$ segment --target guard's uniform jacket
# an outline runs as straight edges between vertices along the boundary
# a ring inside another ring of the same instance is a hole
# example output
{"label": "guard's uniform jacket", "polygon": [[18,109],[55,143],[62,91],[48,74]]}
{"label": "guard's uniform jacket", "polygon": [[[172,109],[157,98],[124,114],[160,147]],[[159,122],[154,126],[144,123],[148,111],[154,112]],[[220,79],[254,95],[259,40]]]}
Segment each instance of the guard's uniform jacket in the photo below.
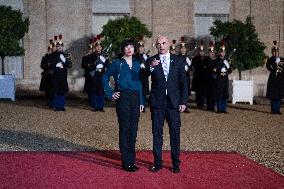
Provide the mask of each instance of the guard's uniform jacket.
{"label": "guard's uniform jacket", "polygon": [[178,55],[183,59],[185,71],[186,73],[186,77],[188,88],[188,94],[190,97],[191,93],[191,77],[190,73],[193,69],[192,68],[192,63],[188,56],[186,55]]}
{"label": "guard's uniform jacket", "polygon": [[89,76],[87,77],[90,77],[89,82],[89,91],[91,94],[98,95],[104,95],[104,89],[102,83],[102,77],[107,68],[109,64],[109,60],[107,59],[102,55],[94,52],[90,54],[88,59],[87,61],[87,65],[89,69]]}
{"label": "guard's uniform jacket", "polygon": [[[147,77],[143,77],[143,75],[141,75],[142,91],[143,96],[149,95],[149,78]],[[145,64],[148,57],[145,53],[141,54],[138,53],[136,56],[136,58],[139,62],[140,63],[140,67],[141,69],[145,69]]]}
{"label": "guard's uniform jacket", "polygon": [[212,59],[210,57],[209,72],[208,83],[208,87],[207,96],[208,94],[209,98],[211,98],[215,99],[216,97],[216,93],[217,89],[216,91],[217,85],[216,86],[217,72],[217,62],[218,58],[216,57]]}
{"label": "guard's uniform jacket", "polygon": [[52,90],[54,94],[64,94],[68,92],[69,91],[67,79],[67,68],[71,68],[72,66],[72,61],[71,63],[70,59],[65,58],[66,56],[66,54],[64,52],[54,51],[51,55],[51,61],[53,68],[53,75]]}
{"label": "guard's uniform jacket", "polygon": [[266,96],[270,99],[280,99],[284,97],[284,58],[280,58],[279,56],[280,61],[277,65],[276,61],[277,57],[273,56],[267,60],[266,66],[267,68],[270,72],[267,85],[267,92]]}
{"label": "guard's uniform jacket", "polygon": [[41,74],[42,76],[40,84],[40,86],[39,90],[47,93],[51,93],[52,80],[53,68],[50,60],[51,54],[46,53],[45,56],[42,57],[40,68],[44,70],[43,71]]}
{"label": "guard's uniform jacket", "polygon": [[90,89],[90,82],[91,78],[90,73],[91,70],[89,66],[88,65],[89,60],[88,62],[88,60],[90,56],[90,54],[86,54],[86,55],[82,57],[82,60],[81,67],[84,71],[85,82],[84,85],[83,92],[88,93],[89,93]]}
{"label": "guard's uniform jacket", "polygon": [[229,75],[232,71],[231,70],[231,66],[225,66],[227,65],[223,62],[227,60],[222,58],[218,57],[216,61],[216,98],[218,100],[224,100],[228,99],[229,95],[229,82],[228,73]]}
{"label": "guard's uniform jacket", "polygon": [[209,73],[208,75],[209,70],[209,66],[210,62],[209,61],[209,57],[206,56],[202,57],[199,55],[197,55],[197,56],[193,58],[192,63],[193,69],[194,69],[192,85],[192,90],[198,93],[202,96],[205,96],[208,85],[208,79]]}

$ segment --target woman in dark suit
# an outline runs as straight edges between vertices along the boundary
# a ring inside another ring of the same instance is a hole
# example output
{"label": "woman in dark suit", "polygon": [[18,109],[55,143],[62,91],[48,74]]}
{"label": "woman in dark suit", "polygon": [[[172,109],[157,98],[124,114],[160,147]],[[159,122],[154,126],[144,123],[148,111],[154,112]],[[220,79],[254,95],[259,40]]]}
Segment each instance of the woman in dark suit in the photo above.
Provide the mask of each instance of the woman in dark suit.
{"label": "woman in dark suit", "polygon": [[[129,39],[125,39],[121,46],[121,50],[123,54],[121,58],[114,60],[105,73],[103,77],[103,84],[104,88],[107,98],[115,100],[116,104],[116,109],[119,125],[119,145],[122,161],[122,169],[128,172],[135,172],[140,168],[135,165],[135,146],[137,134],[139,117],[144,108],[143,104],[142,87],[140,79],[140,62],[134,59],[134,48],[135,46],[133,41]],[[115,91],[113,92],[109,84],[110,76],[113,76],[115,83]]]}

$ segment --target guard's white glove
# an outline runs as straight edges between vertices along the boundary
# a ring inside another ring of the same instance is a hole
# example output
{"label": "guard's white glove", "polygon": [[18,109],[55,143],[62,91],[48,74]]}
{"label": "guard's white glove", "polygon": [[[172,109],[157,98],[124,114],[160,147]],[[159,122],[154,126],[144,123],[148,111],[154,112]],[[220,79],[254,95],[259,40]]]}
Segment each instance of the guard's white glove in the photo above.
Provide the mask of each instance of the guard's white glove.
{"label": "guard's white glove", "polygon": [[188,65],[185,65],[185,71],[188,71],[189,69]]}
{"label": "guard's white glove", "polygon": [[144,105],[140,105],[140,112],[143,112],[144,108]]}
{"label": "guard's white glove", "polygon": [[145,64],[143,62],[140,66],[140,68],[144,69],[145,68]]}
{"label": "guard's white glove", "polygon": [[67,62],[66,61],[66,59],[63,54],[60,54],[60,58],[63,63]]}
{"label": "guard's white glove", "polygon": [[191,61],[187,56],[186,61],[188,65],[189,68],[191,65]]}
{"label": "guard's white glove", "polygon": [[59,68],[63,69],[63,65],[62,62],[60,62],[56,64],[56,67]]}
{"label": "guard's white glove", "polygon": [[281,58],[277,57],[275,62],[276,64],[280,63],[280,59]]}
{"label": "guard's white glove", "polygon": [[102,62],[105,63],[106,60],[105,57],[104,57],[100,55],[99,57]]}
{"label": "guard's white glove", "polygon": [[224,66],[221,70],[222,73],[225,73],[227,71],[225,67]]}
{"label": "guard's white glove", "polygon": [[228,61],[226,60],[223,61],[223,62],[225,65],[228,70],[230,66]]}
{"label": "guard's white glove", "polygon": [[103,68],[103,64],[98,64],[96,67],[96,69],[102,69]]}
{"label": "guard's white glove", "polygon": [[143,54],[143,57],[145,61],[146,61],[148,57],[147,56],[146,54]]}

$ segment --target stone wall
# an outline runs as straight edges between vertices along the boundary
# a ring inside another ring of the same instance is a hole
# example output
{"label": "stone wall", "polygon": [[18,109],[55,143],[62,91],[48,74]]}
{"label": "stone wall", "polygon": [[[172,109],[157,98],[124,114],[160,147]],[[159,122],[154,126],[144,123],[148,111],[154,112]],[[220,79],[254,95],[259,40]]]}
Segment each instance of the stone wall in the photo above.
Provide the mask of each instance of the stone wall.
{"label": "stone wall", "polygon": [[257,32],[261,41],[264,42],[267,47],[265,51],[267,55],[271,55],[271,48],[273,45],[273,40],[277,40],[279,43],[280,55],[284,56],[284,0],[231,0],[231,11],[230,18],[231,20],[235,19],[244,21],[247,16],[251,16],[255,19],[253,21],[256,27]]}

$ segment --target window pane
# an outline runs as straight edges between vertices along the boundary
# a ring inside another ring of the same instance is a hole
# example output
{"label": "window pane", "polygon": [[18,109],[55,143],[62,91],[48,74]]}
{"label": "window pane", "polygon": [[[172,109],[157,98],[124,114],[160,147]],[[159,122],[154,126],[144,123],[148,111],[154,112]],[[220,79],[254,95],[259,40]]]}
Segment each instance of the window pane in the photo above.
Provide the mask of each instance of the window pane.
{"label": "window pane", "polygon": [[93,0],[93,13],[130,13],[130,9],[129,0]]}
{"label": "window pane", "polygon": [[110,19],[114,19],[125,16],[126,15],[130,15],[130,5],[129,0],[93,0],[92,13],[93,11],[92,24],[92,33],[94,34],[98,34],[102,32],[102,26],[106,24]]}
{"label": "window pane", "polygon": [[213,17],[204,17],[206,16],[200,17],[202,16],[196,16],[195,19],[195,37],[196,37],[202,36],[209,35],[209,29],[213,24],[212,25]]}
{"label": "window pane", "polygon": [[229,14],[230,0],[199,0],[194,2],[194,12],[197,14]]}
{"label": "window pane", "polygon": [[205,15],[207,14],[203,15],[200,14],[195,16],[195,37],[206,36],[206,35],[210,35],[210,30],[208,29],[213,26],[213,22],[218,19],[219,20],[223,21],[221,22],[228,21],[229,15],[213,15],[215,14]]}

